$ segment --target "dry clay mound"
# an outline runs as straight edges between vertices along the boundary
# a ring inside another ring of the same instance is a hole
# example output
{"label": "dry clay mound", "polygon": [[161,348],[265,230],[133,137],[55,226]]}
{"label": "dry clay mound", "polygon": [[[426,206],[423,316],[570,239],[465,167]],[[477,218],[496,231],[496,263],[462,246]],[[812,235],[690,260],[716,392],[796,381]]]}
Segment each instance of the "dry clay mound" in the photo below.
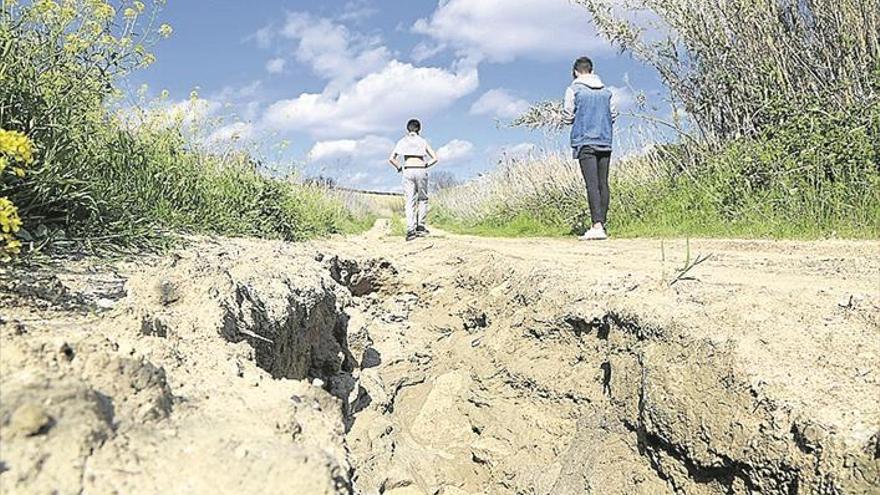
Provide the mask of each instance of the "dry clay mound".
{"label": "dry clay mound", "polygon": [[[96,269],[81,263],[46,272],[15,272],[6,274],[0,328],[0,444],[0,492],[7,493],[287,493],[338,494],[351,493],[350,468],[345,449],[342,399],[350,393],[352,362],[347,345],[347,317],[341,309],[352,295],[331,277],[341,275],[337,262],[322,263],[301,248],[278,243],[224,242],[220,244],[206,241],[173,256]],[[369,281],[354,274],[364,291]]]}
{"label": "dry clay mound", "polygon": [[570,241],[493,240],[448,236],[403,245],[396,239],[335,247],[353,258],[387,254],[400,272],[401,284],[392,296],[371,294],[354,302],[350,334],[368,342],[375,358],[359,373],[360,383],[371,402],[357,414],[347,438],[356,475],[355,487],[365,493],[411,493],[660,494],[880,494],[880,254],[876,243],[785,243],[718,241],[691,241],[692,252],[712,253],[712,259],[682,278],[677,272],[687,251],[686,243],[623,241],[587,246]]}
{"label": "dry clay mound", "polygon": [[174,255],[97,268],[69,262],[53,270],[4,273],[0,318],[0,493],[206,493],[523,494],[812,494],[871,494],[880,492],[880,300],[874,279],[880,267],[873,245],[852,243],[843,257],[837,245],[704,243],[716,256],[697,274],[670,287],[653,243],[628,240],[591,249],[563,241],[498,241],[457,237],[437,238],[406,245],[375,230],[364,238],[303,245],[241,240],[203,241]]}

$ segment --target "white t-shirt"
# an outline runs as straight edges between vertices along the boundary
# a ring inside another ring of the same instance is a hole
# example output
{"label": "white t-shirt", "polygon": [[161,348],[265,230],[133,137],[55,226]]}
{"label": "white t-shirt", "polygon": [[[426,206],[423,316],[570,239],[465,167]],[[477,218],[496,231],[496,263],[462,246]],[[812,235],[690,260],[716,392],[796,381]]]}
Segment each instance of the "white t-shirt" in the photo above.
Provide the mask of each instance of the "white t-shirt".
{"label": "white t-shirt", "polygon": [[429,145],[427,141],[416,133],[411,133],[399,140],[394,149],[393,154],[402,157],[421,157],[424,161],[428,154]]}

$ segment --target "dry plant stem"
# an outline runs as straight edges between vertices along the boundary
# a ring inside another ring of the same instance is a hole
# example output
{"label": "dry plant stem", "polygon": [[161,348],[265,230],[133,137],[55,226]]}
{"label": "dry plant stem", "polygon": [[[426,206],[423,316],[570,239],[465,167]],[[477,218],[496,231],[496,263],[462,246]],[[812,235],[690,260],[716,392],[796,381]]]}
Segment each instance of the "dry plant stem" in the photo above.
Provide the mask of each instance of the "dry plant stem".
{"label": "dry plant stem", "polygon": [[693,269],[707,261],[711,259],[713,255],[709,254],[704,256],[698,255],[696,259],[692,263],[688,263],[682,268],[684,269],[679,270],[675,278],[669,282],[669,286],[671,287],[681,281],[691,279],[688,275]]}
{"label": "dry plant stem", "polygon": [[876,96],[876,88],[872,83],[880,53],[880,0],[726,0],[711,2],[688,0],[628,0],[620,6],[607,0],[573,0],[590,12],[599,31],[616,45],[654,67],[676,100],[680,101],[707,138],[721,138],[754,132],[774,122],[773,107],[794,102],[823,100],[830,110],[846,109]]}

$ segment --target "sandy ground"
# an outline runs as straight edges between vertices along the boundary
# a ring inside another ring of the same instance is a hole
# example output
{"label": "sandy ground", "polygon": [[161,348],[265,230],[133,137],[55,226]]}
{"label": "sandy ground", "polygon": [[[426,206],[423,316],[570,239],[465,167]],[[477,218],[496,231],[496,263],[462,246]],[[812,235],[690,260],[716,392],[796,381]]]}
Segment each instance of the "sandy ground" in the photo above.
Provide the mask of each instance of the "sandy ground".
{"label": "sandy ground", "polygon": [[[618,494],[880,494],[880,242],[665,241],[624,240],[585,245],[573,240],[498,240],[436,234],[409,244],[391,235],[383,221],[366,236],[296,245],[252,240],[203,239],[173,255],[113,263],[63,262],[51,268],[3,272],[0,299],[0,489],[4,493],[111,493]],[[686,259],[710,258],[683,274]]]}

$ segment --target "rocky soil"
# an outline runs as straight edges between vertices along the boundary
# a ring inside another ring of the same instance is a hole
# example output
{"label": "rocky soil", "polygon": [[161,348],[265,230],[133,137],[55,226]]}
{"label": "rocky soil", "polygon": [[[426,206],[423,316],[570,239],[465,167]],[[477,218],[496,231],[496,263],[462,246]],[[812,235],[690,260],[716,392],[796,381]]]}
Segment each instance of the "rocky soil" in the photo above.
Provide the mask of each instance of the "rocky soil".
{"label": "rocky soil", "polygon": [[294,245],[252,240],[200,239],[172,255],[102,263],[93,259],[5,270],[0,281],[0,494],[103,493],[496,494],[880,494],[880,244],[873,242],[788,242],[690,241],[690,251],[712,257],[683,274],[687,249],[684,242],[620,241],[587,245],[565,240],[500,240],[438,235],[406,245],[382,224],[364,237]]}

